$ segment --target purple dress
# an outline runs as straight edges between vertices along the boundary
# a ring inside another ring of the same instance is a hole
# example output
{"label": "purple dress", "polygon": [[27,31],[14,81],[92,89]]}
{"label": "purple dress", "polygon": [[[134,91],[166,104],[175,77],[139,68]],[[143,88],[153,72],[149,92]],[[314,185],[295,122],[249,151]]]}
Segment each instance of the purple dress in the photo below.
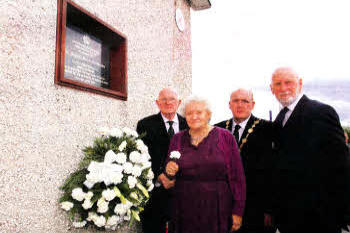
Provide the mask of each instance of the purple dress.
{"label": "purple dress", "polygon": [[172,151],[179,151],[181,155],[180,159],[176,161],[179,166],[179,170],[176,176],[176,183],[173,189],[174,195],[172,203],[172,220],[170,227],[171,233],[228,233],[232,225],[232,214],[243,216],[245,197],[245,181],[243,169],[240,156],[236,144],[232,135],[227,130],[214,127],[198,146],[191,145],[191,139],[188,129],[177,134],[172,138],[169,149],[169,153]]}

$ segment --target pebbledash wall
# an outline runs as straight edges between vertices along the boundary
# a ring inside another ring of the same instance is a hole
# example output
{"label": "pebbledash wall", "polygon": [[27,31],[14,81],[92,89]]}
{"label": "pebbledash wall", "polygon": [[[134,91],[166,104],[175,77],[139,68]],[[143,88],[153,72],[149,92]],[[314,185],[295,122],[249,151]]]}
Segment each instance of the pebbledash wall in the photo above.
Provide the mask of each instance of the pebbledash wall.
{"label": "pebbledash wall", "polygon": [[[59,207],[58,200],[61,194],[58,188],[69,174],[75,170],[82,156],[81,148],[91,144],[96,135],[96,128],[103,126],[127,126],[135,129],[137,120],[158,111],[154,102],[160,89],[164,87],[175,87],[184,98],[191,93],[191,75],[190,8],[186,0],[76,0],[73,1],[127,36],[128,42],[128,101],[123,101],[108,97],[61,86],[54,85],[57,5],[57,0],[1,0],[0,9],[0,181],[0,232],[12,233],[16,232],[33,233],[96,232],[92,230],[82,230],[70,229],[70,224],[66,215]],[[185,30],[181,33],[176,26],[175,17],[176,8],[180,8],[184,14]],[[140,232],[139,227],[131,229],[120,229],[119,232]]]}

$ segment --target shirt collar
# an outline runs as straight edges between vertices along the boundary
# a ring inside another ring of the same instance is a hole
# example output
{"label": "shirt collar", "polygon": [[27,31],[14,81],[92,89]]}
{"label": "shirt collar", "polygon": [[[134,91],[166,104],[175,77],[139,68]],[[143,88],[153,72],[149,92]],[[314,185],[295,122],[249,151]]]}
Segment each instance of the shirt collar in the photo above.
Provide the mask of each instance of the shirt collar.
{"label": "shirt collar", "polygon": [[[285,107],[288,107],[289,111],[293,112],[294,109],[302,97],[303,95],[301,92],[297,97],[295,101],[288,106]],[[280,109],[284,108],[281,104],[280,106]]]}
{"label": "shirt collar", "polygon": [[[179,120],[177,114],[175,114],[174,118],[171,120],[175,123],[173,124],[178,124],[179,122]],[[161,113],[161,115],[163,119],[163,120],[166,124],[168,121],[171,121],[167,118]]]}
{"label": "shirt collar", "polygon": [[[249,117],[240,123],[238,125],[240,125],[241,128],[244,129],[251,116],[251,114]],[[232,128],[234,129],[235,125],[236,125],[238,124],[234,121],[234,118],[233,120],[233,124]]]}

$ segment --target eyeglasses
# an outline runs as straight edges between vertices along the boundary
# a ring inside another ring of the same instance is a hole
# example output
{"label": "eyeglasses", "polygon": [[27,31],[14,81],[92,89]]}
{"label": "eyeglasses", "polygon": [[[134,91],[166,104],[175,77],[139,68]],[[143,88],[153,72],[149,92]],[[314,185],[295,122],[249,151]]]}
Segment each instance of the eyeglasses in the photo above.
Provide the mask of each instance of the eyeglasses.
{"label": "eyeglasses", "polygon": [[169,99],[165,98],[160,99],[158,101],[162,103],[174,103],[178,100],[175,98],[167,98]]}
{"label": "eyeglasses", "polygon": [[243,99],[234,99],[230,101],[236,104],[240,103],[243,104],[249,104],[251,101]]}

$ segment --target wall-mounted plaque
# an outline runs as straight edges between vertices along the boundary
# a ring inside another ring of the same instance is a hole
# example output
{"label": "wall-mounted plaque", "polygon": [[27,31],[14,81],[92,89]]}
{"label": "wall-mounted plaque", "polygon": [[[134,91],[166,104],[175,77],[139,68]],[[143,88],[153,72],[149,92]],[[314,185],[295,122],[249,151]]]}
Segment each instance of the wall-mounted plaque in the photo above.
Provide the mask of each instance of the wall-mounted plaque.
{"label": "wall-mounted plaque", "polygon": [[127,100],[127,40],[125,36],[118,31],[69,0],[58,0],[57,40],[56,43],[56,66],[55,83],[61,85],[67,86],[105,95],[124,100]]}

